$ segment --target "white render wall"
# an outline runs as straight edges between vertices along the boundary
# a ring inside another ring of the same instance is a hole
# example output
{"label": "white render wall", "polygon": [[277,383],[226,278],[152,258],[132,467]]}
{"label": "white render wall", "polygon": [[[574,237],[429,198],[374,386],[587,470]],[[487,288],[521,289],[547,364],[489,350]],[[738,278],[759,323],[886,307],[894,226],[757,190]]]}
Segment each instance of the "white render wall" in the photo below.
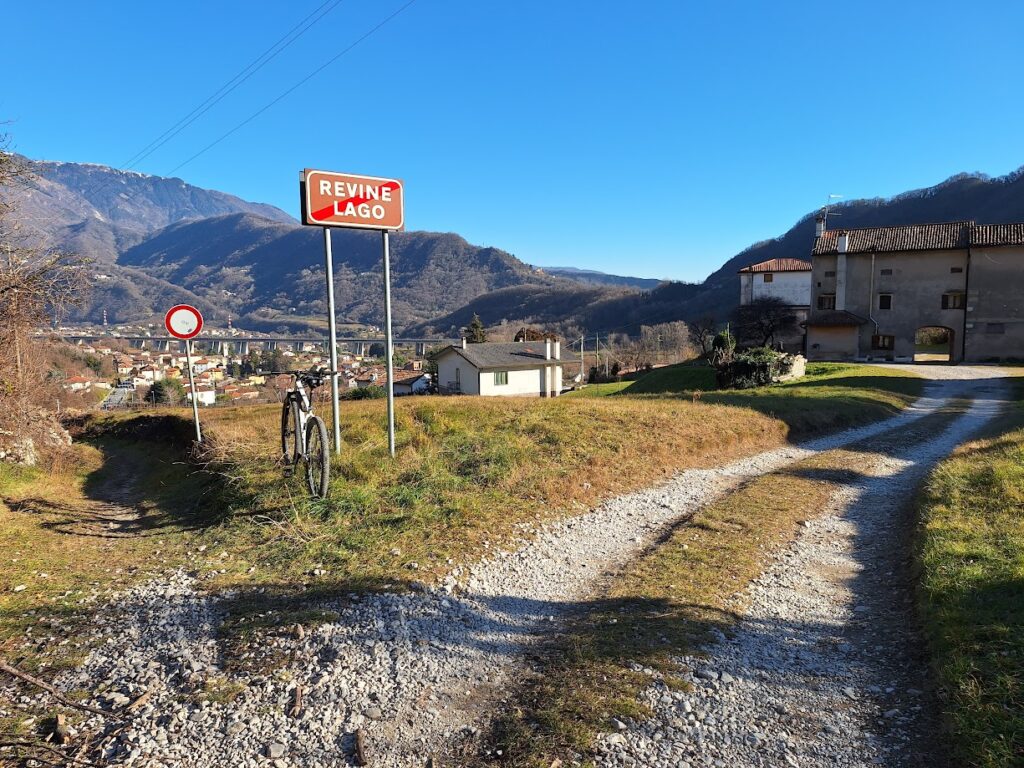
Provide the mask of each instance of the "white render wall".
{"label": "white render wall", "polygon": [[[479,393],[485,396],[526,396],[541,397],[544,389],[545,367],[539,367],[535,369],[508,370],[508,385],[494,385],[495,371],[491,370],[481,371],[479,375],[480,384]],[[558,372],[556,391],[560,390],[561,386],[560,371],[560,366]]]}
{"label": "white render wall", "polygon": [[460,355],[453,352],[449,352],[438,359],[438,386],[444,391],[456,382],[456,368],[460,371],[461,392],[468,394],[479,394],[479,371]]}
{"label": "white render wall", "polygon": [[778,272],[770,273],[773,278],[771,282],[764,282],[765,273],[741,273],[741,304],[748,304],[754,300],[767,297],[780,298],[788,304],[796,306],[809,306],[811,298],[812,274],[809,270],[801,272]]}

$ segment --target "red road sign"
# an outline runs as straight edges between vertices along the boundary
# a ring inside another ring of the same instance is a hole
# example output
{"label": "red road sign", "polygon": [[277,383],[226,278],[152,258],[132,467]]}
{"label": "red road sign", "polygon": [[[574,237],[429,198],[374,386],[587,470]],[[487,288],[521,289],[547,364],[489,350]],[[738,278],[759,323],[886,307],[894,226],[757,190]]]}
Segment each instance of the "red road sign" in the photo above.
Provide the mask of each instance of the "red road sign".
{"label": "red road sign", "polygon": [[400,180],[329,172],[307,169],[301,175],[303,223],[309,225],[385,230],[401,230],[404,226],[404,185]]}
{"label": "red road sign", "polygon": [[198,335],[203,327],[203,319],[199,310],[192,306],[183,304],[171,308],[165,315],[165,326],[168,332],[174,337],[185,340],[190,339]]}

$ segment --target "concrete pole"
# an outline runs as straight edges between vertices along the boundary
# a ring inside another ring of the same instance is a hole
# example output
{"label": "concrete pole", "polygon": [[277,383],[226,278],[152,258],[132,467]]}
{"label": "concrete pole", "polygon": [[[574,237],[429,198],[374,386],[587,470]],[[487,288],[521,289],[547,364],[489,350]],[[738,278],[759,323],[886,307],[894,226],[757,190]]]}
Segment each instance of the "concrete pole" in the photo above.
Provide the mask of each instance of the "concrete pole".
{"label": "concrete pole", "polygon": [[340,408],[339,397],[337,353],[337,331],[336,327],[332,248],[330,228],[324,226],[326,280],[328,301],[329,325],[329,350],[330,364],[332,373],[330,379],[331,385],[333,434],[335,454],[341,454]]}
{"label": "concrete pole", "polygon": [[390,275],[389,232],[382,229],[383,266],[385,305],[385,356],[387,375],[387,409],[389,454],[394,457],[396,452],[395,443],[394,393],[393,384],[393,346]]}

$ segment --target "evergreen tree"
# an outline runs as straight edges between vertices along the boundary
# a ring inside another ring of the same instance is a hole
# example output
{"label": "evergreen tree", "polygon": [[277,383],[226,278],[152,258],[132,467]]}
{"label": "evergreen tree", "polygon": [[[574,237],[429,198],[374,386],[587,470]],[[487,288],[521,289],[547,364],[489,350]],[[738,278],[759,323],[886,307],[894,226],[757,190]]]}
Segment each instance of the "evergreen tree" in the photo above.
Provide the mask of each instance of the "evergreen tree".
{"label": "evergreen tree", "polygon": [[487,340],[484,326],[478,314],[474,313],[471,321],[466,330],[466,338],[468,343],[483,343]]}

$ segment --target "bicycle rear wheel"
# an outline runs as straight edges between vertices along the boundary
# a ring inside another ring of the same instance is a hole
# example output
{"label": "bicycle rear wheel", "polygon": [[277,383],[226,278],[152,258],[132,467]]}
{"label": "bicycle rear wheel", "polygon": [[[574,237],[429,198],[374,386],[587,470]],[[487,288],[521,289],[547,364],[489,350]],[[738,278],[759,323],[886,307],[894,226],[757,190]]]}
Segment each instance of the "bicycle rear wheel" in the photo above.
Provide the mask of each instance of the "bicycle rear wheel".
{"label": "bicycle rear wheel", "polygon": [[285,464],[292,465],[297,463],[301,455],[301,443],[299,411],[299,404],[297,398],[289,393],[283,404],[281,418],[281,434],[282,458]]}
{"label": "bicycle rear wheel", "polygon": [[327,496],[329,481],[329,455],[328,434],[325,422],[319,417],[314,415],[309,418],[306,427],[306,443],[304,456],[307,482],[311,494],[316,497],[323,498]]}

